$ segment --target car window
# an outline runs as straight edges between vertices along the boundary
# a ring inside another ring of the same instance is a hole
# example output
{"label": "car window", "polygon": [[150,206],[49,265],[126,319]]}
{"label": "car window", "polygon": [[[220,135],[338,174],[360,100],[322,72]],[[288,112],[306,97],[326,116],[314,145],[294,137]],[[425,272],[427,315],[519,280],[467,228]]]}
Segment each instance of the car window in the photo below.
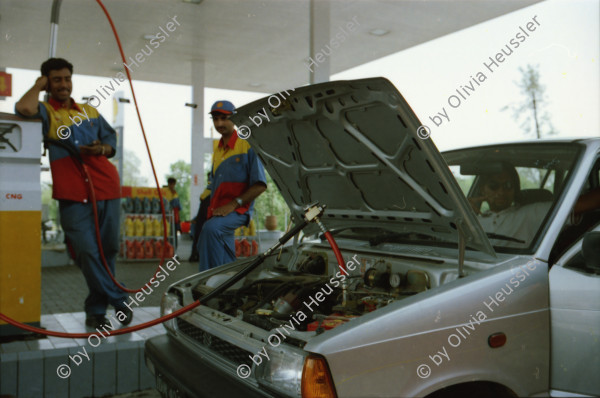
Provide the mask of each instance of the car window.
{"label": "car window", "polygon": [[460,165],[451,165],[449,167],[451,172],[457,181],[464,195],[467,196],[475,178],[475,176],[468,175],[464,176],[460,174]]}
{"label": "car window", "polygon": [[520,178],[520,189],[544,189],[554,194],[554,186],[556,169],[546,169],[535,167],[515,167]]}
{"label": "car window", "polygon": [[578,240],[587,232],[594,228],[600,221],[600,158],[597,158],[586,180],[585,184],[581,187],[576,205],[571,210],[571,215],[564,224],[553,247],[549,259],[551,265]]}
{"label": "car window", "polygon": [[547,174],[545,182],[542,183],[545,184],[541,187],[543,188],[550,191],[550,192],[554,193],[555,185],[555,180],[556,170],[551,170],[547,171]]}
{"label": "car window", "polygon": [[532,143],[478,148],[447,152],[443,155],[459,185],[472,207],[495,249],[502,252],[529,253],[533,252],[555,205],[559,199],[566,184],[581,148],[580,144],[562,143]]}

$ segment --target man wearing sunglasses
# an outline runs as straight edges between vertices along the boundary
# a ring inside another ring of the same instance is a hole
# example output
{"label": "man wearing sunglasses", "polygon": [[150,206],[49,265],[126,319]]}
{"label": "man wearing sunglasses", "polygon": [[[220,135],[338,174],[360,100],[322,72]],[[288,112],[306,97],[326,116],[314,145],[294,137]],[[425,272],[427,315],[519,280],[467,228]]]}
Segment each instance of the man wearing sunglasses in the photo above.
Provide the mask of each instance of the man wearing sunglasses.
{"label": "man wearing sunglasses", "polygon": [[210,111],[216,131],[222,136],[220,140],[214,143],[213,150],[212,169],[209,176],[209,184],[202,198],[210,196],[210,202],[207,214],[207,219],[202,228],[198,242],[199,262],[199,270],[203,271],[235,260],[234,231],[241,226],[249,224],[253,206],[253,201],[267,188],[265,172],[256,154],[250,147],[247,141],[238,137],[234,124],[228,117],[235,112],[235,108],[230,101],[216,101]]}

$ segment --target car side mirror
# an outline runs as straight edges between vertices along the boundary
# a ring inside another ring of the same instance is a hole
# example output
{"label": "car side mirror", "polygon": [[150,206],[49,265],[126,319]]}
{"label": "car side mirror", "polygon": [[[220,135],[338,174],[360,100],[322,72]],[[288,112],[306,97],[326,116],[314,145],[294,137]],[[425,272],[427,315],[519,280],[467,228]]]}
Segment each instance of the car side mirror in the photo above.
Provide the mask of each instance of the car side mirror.
{"label": "car side mirror", "polygon": [[600,231],[596,231],[592,232],[589,232],[584,235],[582,246],[582,254],[584,258],[585,266],[589,271],[600,275]]}

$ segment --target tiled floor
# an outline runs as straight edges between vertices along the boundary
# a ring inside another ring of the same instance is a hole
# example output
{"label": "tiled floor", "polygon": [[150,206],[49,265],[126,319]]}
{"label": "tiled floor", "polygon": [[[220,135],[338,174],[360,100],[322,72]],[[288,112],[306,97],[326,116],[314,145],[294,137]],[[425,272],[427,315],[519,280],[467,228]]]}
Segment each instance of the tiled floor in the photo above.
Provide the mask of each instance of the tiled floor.
{"label": "tiled floor", "polygon": [[[79,339],[52,337],[37,340],[21,341],[0,344],[0,395],[5,394],[21,398],[54,397],[74,398],[91,397],[110,397],[120,393],[124,397],[158,397],[157,392],[151,388],[155,386],[154,377],[146,367],[144,359],[144,341],[149,338],[166,333],[164,327],[161,324],[126,335],[99,337],[94,348],[87,339]],[[49,330],[73,333],[94,331],[85,327],[85,312],[42,315],[41,326]],[[132,325],[144,323],[159,317],[159,307],[143,307],[134,309],[134,321]],[[61,377],[58,369],[67,366],[69,375]],[[129,395],[130,392],[144,390],[143,395]],[[121,327],[114,320],[113,323],[116,329]],[[77,362],[71,357],[79,357]]]}
{"label": "tiled floor", "polygon": [[[4,353],[74,347],[90,345],[86,339],[76,339],[48,336],[47,338],[38,340],[22,341],[0,344],[0,353]],[[94,330],[85,326],[85,312],[77,312],[75,313],[67,313],[42,315],[41,324],[44,329],[55,331],[72,333],[93,332]],[[135,332],[123,335],[114,336],[110,336],[101,340],[102,344],[144,340],[157,335],[165,333],[164,327],[160,324],[155,326]],[[159,317],[159,307],[141,307],[134,309],[134,320],[130,326],[136,325],[150,321]],[[107,319],[112,320],[116,328],[122,327],[118,321],[108,316]]]}

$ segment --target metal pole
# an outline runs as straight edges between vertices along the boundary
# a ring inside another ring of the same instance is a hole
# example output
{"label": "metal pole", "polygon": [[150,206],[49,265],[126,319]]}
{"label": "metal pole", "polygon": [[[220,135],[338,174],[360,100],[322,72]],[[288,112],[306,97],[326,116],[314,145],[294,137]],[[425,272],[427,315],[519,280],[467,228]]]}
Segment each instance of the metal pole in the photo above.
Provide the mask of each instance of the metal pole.
{"label": "metal pole", "polygon": [[[49,58],[53,58],[55,57],[58,32],[59,16],[60,12],[60,8],[62,0],[53,0],[51,15],[51,27],[49,49]],[[48,102],[49,98],[49,94],[47,91],[44,96],[44,101]]]}
{"label": "metal pole", "polygon": [[56,50],[56,46],[58,31],[59,18],[60,8],[62,0],[53,0],[52,10],[51,17],[51,30],[50,35],[49,54],[49,58],[55,57]]}

